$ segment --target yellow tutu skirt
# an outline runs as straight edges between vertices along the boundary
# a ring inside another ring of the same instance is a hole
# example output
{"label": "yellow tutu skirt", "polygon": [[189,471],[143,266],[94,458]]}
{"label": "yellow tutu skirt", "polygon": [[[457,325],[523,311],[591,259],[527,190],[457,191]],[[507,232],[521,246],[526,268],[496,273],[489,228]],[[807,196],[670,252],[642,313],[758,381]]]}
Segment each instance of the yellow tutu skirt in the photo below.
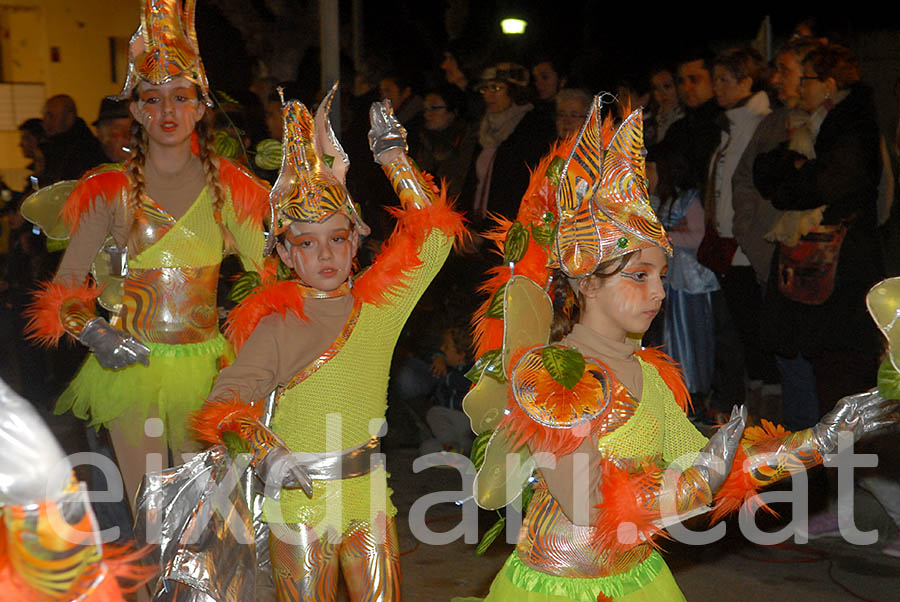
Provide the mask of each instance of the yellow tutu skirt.
{"label": "yellow tutu skirt", "polygon": [[451,602],[508,602],[596,602],[601,594],[617,602],[685,602],[684,597],[663,559],[657,552],[653,552],[646,560],[625,573],[608,577],[590,578],[583,579],[552,576],[539,572],[525,565],[514,551],[493,581],[489,594],[486,598],[454,598]]}
{"label": "yellow tutu skirt", "polygon": [[[146,418],[152,405],[157,407],[156,414],[163,420],[167,444],[174,449],[183,449],[187,435],[187,424],[190,413],[200,408],[210,391],[218,373],[219,360],[226,352],[227,343],[221,334],[207,342],[183,345],[148,344],[151,350],[149,366],[135,364],[120,370],[112,370],[102,367],[91,353],[67,389],[60,396],[54,411],[59,414],[69,411],[98,428],[121,416],[128,410],[139,409],[137,416]],[[137,419],[126,425],[126,429],[132,429],[135,439],[143,435],[144,419]]]}

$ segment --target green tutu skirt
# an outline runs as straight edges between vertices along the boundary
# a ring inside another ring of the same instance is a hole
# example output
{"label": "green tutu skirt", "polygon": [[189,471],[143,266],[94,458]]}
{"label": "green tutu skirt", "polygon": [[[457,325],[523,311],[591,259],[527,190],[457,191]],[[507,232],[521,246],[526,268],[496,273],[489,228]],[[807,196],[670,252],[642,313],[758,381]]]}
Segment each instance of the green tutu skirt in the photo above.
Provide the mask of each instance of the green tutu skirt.
{"label": "green tutu skirt", "polygon": [[173,449],[183,449],[187,438],[187,425],[190,413],[200,408],[210,391],[218,373],[219,358],[225,354],[227,343],[220,333],[216,338],[201,343],[177,345],[148,343],[151,352],[149,366],[135,364],[120,370],[112,370],[102,367],[92,353],[86,360],[67,389],[60,396],[54,411],[59,414],[69,411],[96,427],[105,426],[128,411],[130,419],[137,412],[138,419],[129,421],[125,426],[127,435],[139,438],[143,435],[144,420],[154,405],[156,415],[163,420],[167,444]]}
{"label": "green tutu skirt", "polygon": [[[624,573],[615,576],[582,579],[552,576],[539,572],[525,565],[514,551],[494,580],[489,593],[483,602],[597,602],[598,595],[602,594],[617,602],[685,602],[684,597],[662,557],[655,551],[643,562]],[[452,602],[478,602],[481,598],[454,598]]]}

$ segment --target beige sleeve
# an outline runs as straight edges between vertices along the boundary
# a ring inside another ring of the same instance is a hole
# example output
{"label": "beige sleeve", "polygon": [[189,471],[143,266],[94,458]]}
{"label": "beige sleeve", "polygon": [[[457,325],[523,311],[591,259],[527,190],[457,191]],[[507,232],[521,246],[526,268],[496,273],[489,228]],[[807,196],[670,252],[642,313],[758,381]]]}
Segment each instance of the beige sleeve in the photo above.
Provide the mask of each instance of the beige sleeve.
{"label": "beige sleeve", "polygon": [[275,314],[264,317],[259,323],[245,343],[233,363],[221,371],[209,395],[209,399],[219,401],[237,399],[247,403],[263,400],[280,384],[286,383],[293,375],[290,358],[290,338],[285,334],[289,329],[285,323],[288,318]]}
{"label": "beige sleeve", "polygon": [[550,493],[559,504],[563,512],[572,523],[582,526],[592,526],[597,519],[598,511],[596,507],[599,503],[601,471],[600,465],[603,457],[591,437],[586,437],[580,446],[572,453],[557,457],[556,469],[540,468],[541,473]]}
{"label": "beige sleeve", "polygon": [[78,228],[72,235],[54,279],[58,282],[66,282],[70,284],[81,285],[89,272],[94,259],[113,227],[114,215],[110,206],[99,201],[92,209],[81,216]]}

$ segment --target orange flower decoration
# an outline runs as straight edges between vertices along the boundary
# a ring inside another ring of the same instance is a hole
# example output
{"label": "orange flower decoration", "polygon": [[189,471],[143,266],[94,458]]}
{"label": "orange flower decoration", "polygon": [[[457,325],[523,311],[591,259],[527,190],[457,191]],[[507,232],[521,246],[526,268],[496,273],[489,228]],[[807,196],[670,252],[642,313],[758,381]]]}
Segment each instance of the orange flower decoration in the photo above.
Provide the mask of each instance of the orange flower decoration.
{"label": "orange flower decoration", "polygon": [[559,346],[547,346],[532,349],[523,356],[513,369],[511,376],[512,389],[518,405],[527,415],[540,424],[554,428],[561,427],[570,427],[593,420],[605,410],[609,401],[609,379],[605,368],[593,362],[586,362],[578,351]]}

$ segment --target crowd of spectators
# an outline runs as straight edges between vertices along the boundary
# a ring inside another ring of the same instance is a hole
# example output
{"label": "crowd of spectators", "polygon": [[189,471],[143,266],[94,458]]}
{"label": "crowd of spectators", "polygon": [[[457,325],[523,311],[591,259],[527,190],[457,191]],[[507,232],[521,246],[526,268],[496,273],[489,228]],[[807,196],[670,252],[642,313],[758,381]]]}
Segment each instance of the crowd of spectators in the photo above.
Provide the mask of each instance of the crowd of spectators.
{"label": "crowd of spectators", "polygon": [[[768,62],[749,46],[715,54],[700,46],[611,83],[613,119],[622,120],[622,106],[643,107],[649,178],[654,203],[676,246],[665,309],[643,341],[661,345],[681,363],[694,399],[696,421],[722,421],[733,405],[754,399],[762,416],[784,423],[792,430],[810,426],[840,398],[874,386],[883,343],[866,312],[864,298],[870,286],[887,275],[881,229],[890,216],[894,185],[889,149],[898,150],[896,138],[887,142],[877,123],[871,90],[860,78],[859,60],[850,48],[800,28]],[[532,170],[553,142],[579,132],[597,90],[584,90],[559,57],[541,54],[528,61],[480,57],[470,49],[451,42],[431,74],[407,73],[400,66],[365,62],[343,89],[340,139],[352,162],[347,185],[374,230],[360,255],[363,262],[372,257],[388,234],[383,204],[395,196],[367,151],[368,105],[387,97],[407,131],[411,157],[438,180],[468,215],[474,240],[457,251],[421,303],[400,344],[391,392],[398,444],[462,450],[472,442],[457,433],[462,376],[471,359],[465,332],[469,312],[479,301],[474,291],[485,268],[496,262],[477,233],[491,227],[493,215],[513,219]],[[57,254],[15,211],[30,188],[77,177],[96,164],[127,160],[130,119],[126,104],[103,99],[92,133],[67,95],[47,99],[43,120],[31,119],[20,125],[22,153],[31,163],[32,182],[4,184],[3,314],[2,376],[31,398],[52,396],[54,388],[22,376],[42,366],[54,366],[49,377],[58,388],[70,374],[21,337],[21,311],[31,287],[54,271]],[[219,100],[220,151],[272,181],[278,171],[255,166],[252,155],[261,139],[281,137],[281,99],[274,81],[261,80],[243,95]],[[840,236],[816,278],[805,279],[806,287],[827,289],[813,303],[796,295],[791,249]],[[286,99],[302,95],[306,85],[280,83]],[[299,98],[312,107],[316,98]]]}

